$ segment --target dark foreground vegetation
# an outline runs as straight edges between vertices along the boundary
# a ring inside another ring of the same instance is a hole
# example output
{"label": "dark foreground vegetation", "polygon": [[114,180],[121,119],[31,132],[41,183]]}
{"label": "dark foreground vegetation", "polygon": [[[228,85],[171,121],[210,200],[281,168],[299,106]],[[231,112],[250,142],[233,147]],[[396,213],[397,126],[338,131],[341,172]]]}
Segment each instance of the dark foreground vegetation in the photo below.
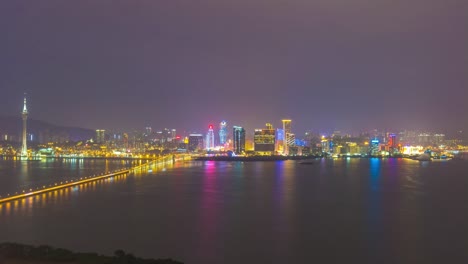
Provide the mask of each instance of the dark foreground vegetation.
{"label": "dark foreground vegetation", "polygon": [[24,261],[28,263],[56,263],[91,264],[184,264],[181,262],[170,259],[145,259],[136,257],[132,254],[125,253],[123,250],[116,250],[114,256],[105,256],[94,253],[77,253],[61,248],[53,248],[49,246],[34,246],[11,243],[0,243],[0,264],[7,263],[17,263],[17,261]]}

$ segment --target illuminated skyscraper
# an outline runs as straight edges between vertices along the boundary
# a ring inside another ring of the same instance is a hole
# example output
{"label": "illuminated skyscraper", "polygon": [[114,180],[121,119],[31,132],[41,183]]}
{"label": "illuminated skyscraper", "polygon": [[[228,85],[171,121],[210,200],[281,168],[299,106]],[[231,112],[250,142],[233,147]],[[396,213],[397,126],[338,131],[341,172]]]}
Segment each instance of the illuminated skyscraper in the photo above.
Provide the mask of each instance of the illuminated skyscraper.
{"label": "illuminated skyscraper", "polygon": [[379,145],[380,141],[377,139],[375,138],[371,140],[370,147],[370,155],[373,156],[377,156],[379,153]]}
{"label": "illuminated skyscraper", "polygon": [[291,120],[284,119],[283,121],[282,119],[283,127],[284,138],[283,145],[283,154],[288,155],[289,152],[287,147],[291,145],[288,143],[294,142],[294,137],[291,137]]}
{"label": "illuminated skyscraper", "polygon": [[295,134],[291,133],[287,133],[286,136],[286,140],[285,140],[288,147],[291,147],[296,146],[295,141],[296,141],[295,136]]}
{"label": "illuminated skyscraper", "polygon": [[105,141],[105,130],[99,129],[97,130],[96,131],[96,142],[99,144],[103,144]]}
{"label": "illuminated skyscraper", "polygon": [[282,129],[276,129],[276,139],[275,150],[280,153],[283,153],[284,141],[284,130]]}
{"label": "illuminated skyscraper", "polygon": [[203,149],[203,142],[204,142],[202,134],[190,134],[188,138],[188,147],[189,151],[197,151]]}
{"label": "illuminated skyscraper", "polygon": [[330,148],[331,150],[330,146],[329,141],[325,136],[322,136],[321,140],[321,144],[322,152],[325,153],[329,154],[330,152]]}
{"label": "illuminated skyscraper", "polygon": [[245,130],[243,127],[235,126],[233,128],[233,142],[234,150],[233,148],[234,153],[239,154],[245,152]]}
{"label": "illuminated skyscraper", "polygon": [[254,136],[254,149],[257,154],[264,155],[273,155],[275,150],[275,130],[266,128],[267,129],[255,129]]}
{"label": "illuminated skyscraper", "polygon": [[27,122],[28,114],[26,97],[24,97],[24,102],[22,114],[23,125],[22,138],[22,143],[21,156],[26,157],[28,153],[27,152]]}
{"label": "illuminated skyscraper", "polygon": [[224,146],[226,144],[227,140],[227,123],[226,121],[222,121],[220,124],[219,129],[219,141],[220,145]]}
{"label": "illuminated skyscraper", "polygon": [[397,148],[396,135],[396,134],[391,133],[393,134],[389,134],[388,139],[388,145],[390,148],[395,149]]}
{"label": "illuminated skyscraper", "polygon": [[209,125],[209,129],[207,134],[206,137],[206,150],[214,149],[215,147],[214,140],[214,136],[213,125]]}

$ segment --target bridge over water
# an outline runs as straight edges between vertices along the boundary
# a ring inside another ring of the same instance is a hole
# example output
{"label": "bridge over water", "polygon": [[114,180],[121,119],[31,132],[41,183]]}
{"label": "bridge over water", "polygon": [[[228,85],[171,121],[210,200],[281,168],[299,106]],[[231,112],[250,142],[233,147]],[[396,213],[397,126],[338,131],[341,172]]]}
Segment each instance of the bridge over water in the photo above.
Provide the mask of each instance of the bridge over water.
{"label": "bridge over water", "polygon": [[144,170],[153,165],[159,164],[172,163],[181,160],[190,160],[192,156],[184,154],[177,155],[172,155],[149,161],[146,163],[128,169],[124,169],[102,173],[102,174],[85,177],[78,178],[78,179],[61,182],[57,182],[52,184],[42,186],[9,194],[4,195],[0,195],[0,204],[5,203],[38,195],[66,188],[68,188],[92,182],[115,177],[123,175],[128,175],[132,173]]}

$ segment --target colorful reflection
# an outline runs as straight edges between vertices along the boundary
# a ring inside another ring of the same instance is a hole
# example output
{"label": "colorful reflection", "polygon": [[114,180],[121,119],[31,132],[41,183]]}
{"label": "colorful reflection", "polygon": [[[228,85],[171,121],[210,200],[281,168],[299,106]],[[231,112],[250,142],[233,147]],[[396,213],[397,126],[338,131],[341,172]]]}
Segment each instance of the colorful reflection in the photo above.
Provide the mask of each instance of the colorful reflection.
{"label": "colorful reflection", "polygon": [[217,194],[221,191],[217,179],[217,166],[215,161],[206,161],[204,165],[202,185],[202,192],[200,208],[200,229],[199,250],[200,258],[205,259],[215,259],[215,252],[212,248],[216,247],[215,241],[217,241],[218,217],[218,205],[220,197]]}

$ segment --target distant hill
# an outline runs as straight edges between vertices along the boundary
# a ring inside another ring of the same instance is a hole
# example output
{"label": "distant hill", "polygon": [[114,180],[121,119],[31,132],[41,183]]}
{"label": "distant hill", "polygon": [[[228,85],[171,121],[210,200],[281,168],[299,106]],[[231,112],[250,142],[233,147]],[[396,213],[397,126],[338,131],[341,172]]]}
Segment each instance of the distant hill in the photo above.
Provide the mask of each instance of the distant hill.
{"label": "distant hill", "polygon": [[[78,141],[90,139],[95,136],[95,130],[74,127],[58,126],[42,121],[32,119],[28,119],[28,134],[32,134],[34,141],[41,143],[52,141],[56,142],[73,141]],[[17,141],[20,137],[22,129],[22,121],[21,117],[4,116],[0,116],[0,135],[5,135],[13,136]]]}

